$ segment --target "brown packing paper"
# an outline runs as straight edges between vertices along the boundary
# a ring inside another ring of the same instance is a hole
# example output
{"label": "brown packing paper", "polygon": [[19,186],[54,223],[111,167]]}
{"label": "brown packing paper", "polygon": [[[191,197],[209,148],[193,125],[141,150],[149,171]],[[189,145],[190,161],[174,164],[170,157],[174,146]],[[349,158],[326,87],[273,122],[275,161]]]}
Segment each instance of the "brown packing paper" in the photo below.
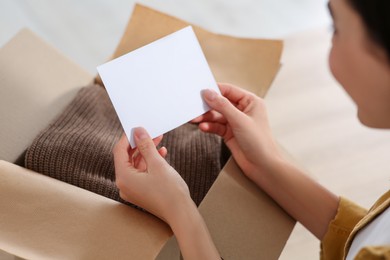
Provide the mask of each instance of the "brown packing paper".
{"label": "brown packing paper", "polygon": [[[292,230],[295,222],[284,213],[281,210],[277,205],[252,182],[246,178],[238,167],[234,160],[231,159],[223,169],[214,184],[209,191],[199,207],[199,209],[206,223],[216,245],[221,255],[225,259],[278,259]],[[176,240],[173,236],[165,246],[157,258],[157,260],[179,259],[180,251]],[[286,153],[287,158],[293,159]]]}
{"label": "brown packing paper", "polygon": [[[282,41],[272,40],[243,39],[221,35],[209,32],[197,26],[192,25],[211,69],[217,82],[228,82],[245,88],[263,97],[269,88],[280,66],[280,58],[283,46]],[[183,21],[140,5],[136,5],[125,32],[113,56],[115,58],[145,45],[165,36],[189,25],[189,24]],[[96,76],[96,82],[102,85],[101,79]]]}
{"label": "brown packing paper", "polygon": [[278,259],[292,230],[294,222],[289,216],[252,182],[245,177],[233,159],[230,159],[209,191],[199,207],[199,209],[209,229],[215,243],[220,252],[221,256],[225,259]]}
{"label": "brown packing paper", "polygon": [[[127,207],[103,197],[24,169],[4,161],[0,162],[0,248],[13,254],[30,259],[151,259],[155,258],[171,234],[169,228],[159,220],[147,214]],[[245,178],[232,160],[226,166],[200,206],[200,210],[224,259],[274,259],[279,255],[293,226],[293,221],[264,194]],[[241,39],[213,34],[196,27],[195,29],[212,70],[217,80],[234,83],[249,89],[263,96],[269,87],[279,67],[279,61],[282,45],[280,41],[269,41]],[[42,91],[51,91],[58,94],[53,83],[60,82],[70,89],[83,83],[86,77],[84,72],[76,65],[68,62],[66,58],[53,53],[51,48],[40,41],[29,32],[11,42],[13,53],[0,51],[0,57],[17,57],[21,59],[36,49],[44,49],[40,56],[26,60],[23,69],[28,71],[21,82],[18,77],[20,70],[16,65],[10,74],[4,67],[7,63],[0,63],[0,81],[4,76],[5,70],[10,75],[3,85],[16,86],[19,92],[29,91],[30,102],[22,109],[26,110],[37,105]],[[114,56],[118,56],[152,41],[183,27],[186,23],[144,7],[136,6],[124,37]],[[176,241],[170,240],[158,259],[179,259]],[[33,119],[41,120],[47,117],[45,111],[57,106],[56,101],[68,102],[61,94],[43,108],[41,114],[31,115]],[[49,73],[43,73],[45,63],[39,62],[43,56],[50,63]],[[14,124],[9,115],[1,119],[4,124]],[[28,83],[39,84],[37,91],[30,91]],[[73,71],[72,76],[73,81],[69,81],[63,71]],[[27,147],[21,145],[13,154],[17,154]],[[14,125],[17,133],[24,126]],[[33,137],[25,137],[25,143],[31,142]],[[17,94],[10,99],[22,99]],[[11,131],[6,137],[15,137]],[[12,151],[12,145],[6,148]]]}
{"label": "brown packing paper", "polygon": [[0,161],[0,208],[0,248],[15,255],[28,259],[153,259],[171,234],[169,227],[155,217],[112,200],[68,184],[25,169],[4,161]]}
{"label": "brown packing paper", "polygon": [[0,50],[0,122],[2,122],[0,129],[0,159],[15,162],[40,131],[49,124],[52,119],[58,115],[75,96],[80,87],[91,81],[91,75],[63,56],[50,46],[42,41],[28,30],[23,30]]}
{"label": "brown packing paper", "polygon": [[[152,216],[93,193],[25,169],[0,159],[0,249],[27,259],[98,259],[125,258],[129,255],[139,259],[153,259],[159,252],[165,242],[172,234],[169,228],[161,221]],[[7,159],[11,162],[23,152],[35,136],[31,136],[30,131],[41,131],[36,126],[44,127],[49,123],[52,117],[71,101],[79,88],[92,81],[93,77],[45,43],[30,31],[24,29],[0,50],[0,86],[5,95],[0,95],[0,112],[7,115],[1,118],[1,159]],[[2,132],[11,127],[12,131]]]}

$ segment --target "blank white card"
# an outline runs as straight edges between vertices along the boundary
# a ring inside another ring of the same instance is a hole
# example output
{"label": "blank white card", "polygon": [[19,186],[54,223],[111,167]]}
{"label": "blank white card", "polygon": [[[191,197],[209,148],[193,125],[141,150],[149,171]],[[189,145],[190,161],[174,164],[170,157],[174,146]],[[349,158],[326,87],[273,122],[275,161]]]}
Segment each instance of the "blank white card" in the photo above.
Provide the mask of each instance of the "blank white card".
{"label": "blank white card", "polygon": [[206,60],[192,27],[189,26],[163,38],[97,67],[98,71],[132,147],[136,147],[133,135],[133,129],[140,126],[145,128],[153,138],[165,133],[210,110],[200,95],[203,89],[213,89],[219,93],[219,89]]}

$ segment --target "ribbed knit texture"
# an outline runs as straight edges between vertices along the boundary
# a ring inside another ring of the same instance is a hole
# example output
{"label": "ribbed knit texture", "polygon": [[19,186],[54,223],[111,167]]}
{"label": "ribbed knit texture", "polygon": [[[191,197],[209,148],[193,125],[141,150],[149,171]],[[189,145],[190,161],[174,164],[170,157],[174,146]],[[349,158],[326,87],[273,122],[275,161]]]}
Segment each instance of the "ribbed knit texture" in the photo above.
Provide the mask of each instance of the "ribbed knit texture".
{"label": "ribbed knit texture", "polygon": [[[69,105],[50,125],[39,134],[28,149],[25,158],[25,166],[29,169],[77,186],[118,201],[125,202],[120,199],[118,190],[115,185],[115,177],[112,150],[115,144],[123,133],[121,125],[104,88],[97,85],[91,85],[81,89],[74,100]],[[168,150],[167,160],[181,175],[188,185],[193,199],[197,205],[202,201],[226,161],[226,156],[224,156],[221,139],[217,136],[203,133],[199,131],[196,125],[186,124],[164,135],[162,143]]]}

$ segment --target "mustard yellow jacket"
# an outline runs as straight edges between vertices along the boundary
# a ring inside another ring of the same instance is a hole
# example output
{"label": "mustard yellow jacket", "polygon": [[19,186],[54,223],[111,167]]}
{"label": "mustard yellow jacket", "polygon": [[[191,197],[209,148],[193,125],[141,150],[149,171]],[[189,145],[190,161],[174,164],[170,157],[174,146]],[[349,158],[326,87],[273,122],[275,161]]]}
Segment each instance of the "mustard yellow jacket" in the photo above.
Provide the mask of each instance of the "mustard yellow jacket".
{"label": "mustard yellow jacket", "polygon": [[[335,217],[331,222],[321,244],[321,260],[341,260],[346,258],[348,252],[352,242],[356,234],[373,220],[387,209],[390,205],[390,190],[382,196],[374,205],[370,210],[366,210],[344,198],[340,198],[338,211]],[[385,246],[371,247],[363,248],[358,254],[355,259],[374,260],[385,260],[390,259],[390,245]]]}

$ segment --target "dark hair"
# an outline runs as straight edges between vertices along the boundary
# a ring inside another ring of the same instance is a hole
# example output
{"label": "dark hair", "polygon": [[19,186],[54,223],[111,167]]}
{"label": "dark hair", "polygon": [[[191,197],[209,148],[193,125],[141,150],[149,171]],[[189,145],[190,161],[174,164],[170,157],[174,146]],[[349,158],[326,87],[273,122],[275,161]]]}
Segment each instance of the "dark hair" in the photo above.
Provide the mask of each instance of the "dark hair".
{"label": "dark hair", "polygon": [[383,47],[387,54],[388,59],[390,62],[390,0],[348,0],[352,7],[360,14],[369,34],[375,43],[379,44],[379,46]]}

